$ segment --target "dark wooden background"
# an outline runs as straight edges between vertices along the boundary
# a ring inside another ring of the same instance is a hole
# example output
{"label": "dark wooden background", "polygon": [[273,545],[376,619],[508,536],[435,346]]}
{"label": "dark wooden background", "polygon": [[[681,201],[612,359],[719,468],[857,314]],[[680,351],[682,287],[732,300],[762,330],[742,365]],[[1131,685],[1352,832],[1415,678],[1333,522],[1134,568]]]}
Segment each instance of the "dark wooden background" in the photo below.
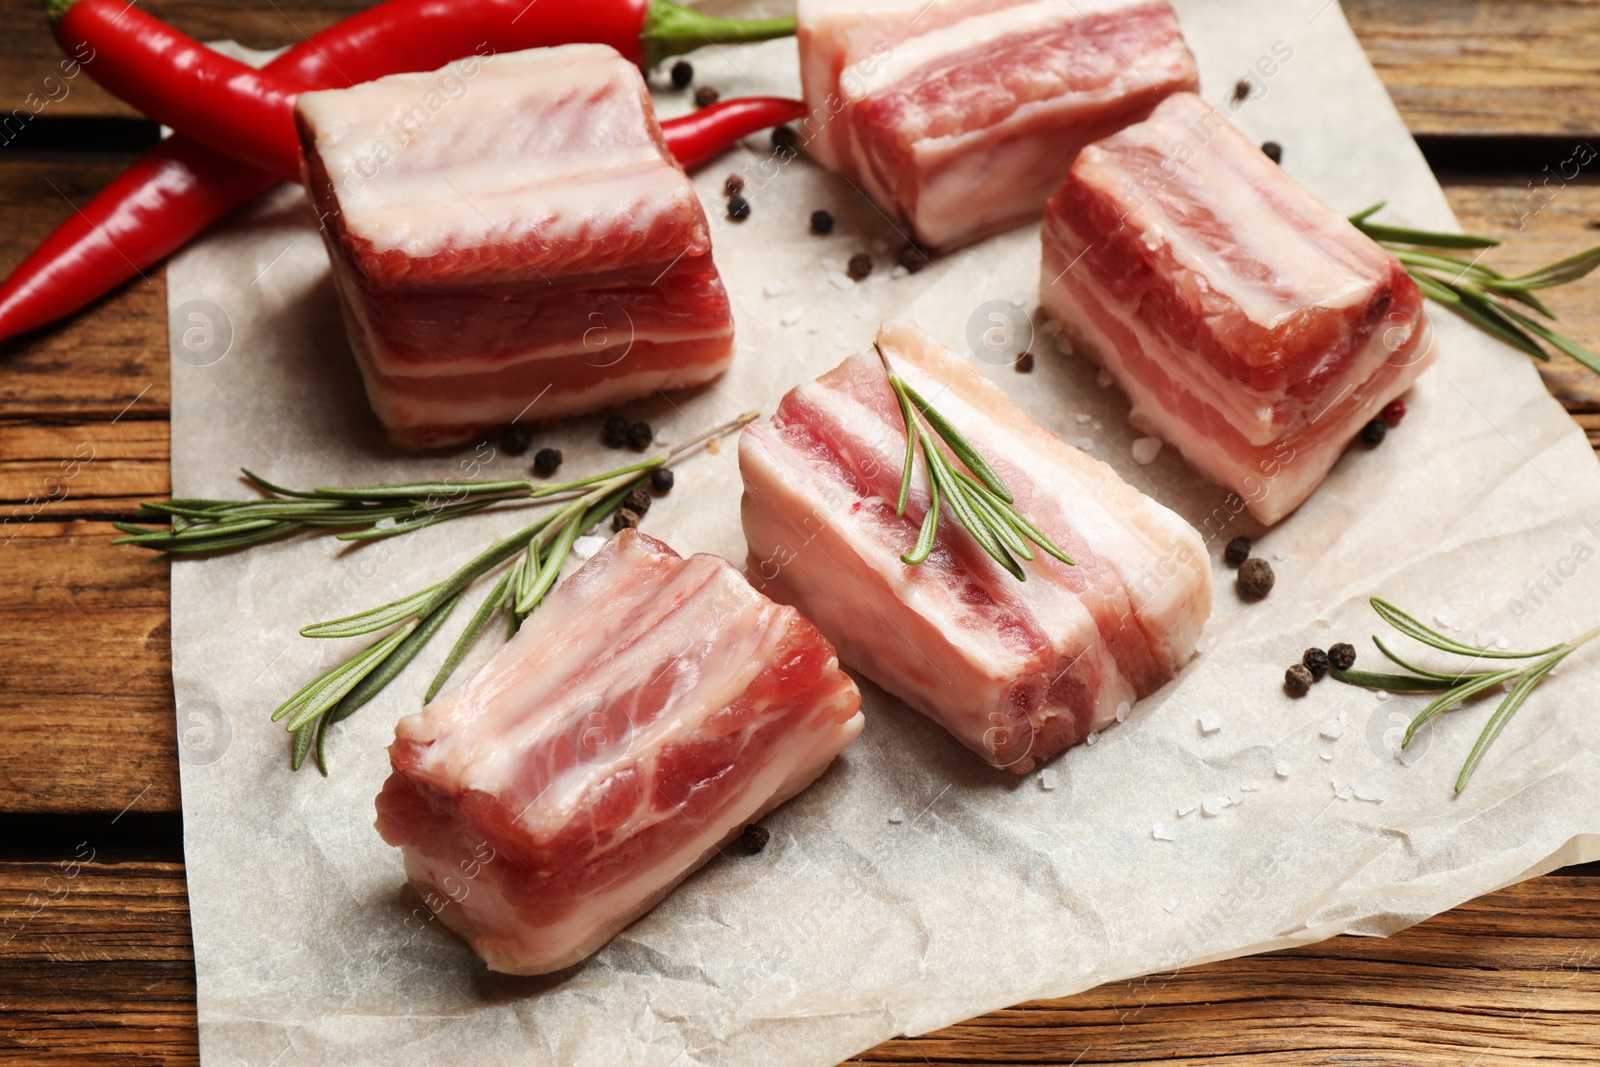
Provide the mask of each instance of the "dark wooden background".
{"label": "dark wooden background", "polygon": [[[0,522],[0,665],[0,1063],[176,1064],[196,1061],[194,985],[185,891],[170,674],[168,572],[139,553],[112,548],[109,522],[168,491],[169,402],[164,277],[158,269],[69,321],[0,347]],[[1069,999],[1023,1004],[921,1038],[893,1040],[860,1057],[861,1062],[1217,1065],[1359,1063],[1497,1065],[1600,1061],[1600,868],[1560,872],[1480,899],[1387,940],[1340,938],[1315,946],[1103,987]],[[1567,184],[1548,176],[1581,143],[1600,145],[1600,4],[1589,0],[1346,0],[1346,11],[1468,229],[1513,237],[1491,262],[1515,271],[1600,243],[1600,187],[1588,173]],[[0,272],[4,272],[155,138],[154,129],[80,77],[35,119],[0,136]],[[148,0],[147,9],[201,39],[231,37],[262,48],[290,43],[360,4],[360,0]],[[0,106],[9,109],[40,88],[58,58],[36,0],[0,0]],[[1600,381],[1563,357],[1542,368],[1548,386],[1600,446]],[[1569,333],[1600,350],[1600,279],[1551,293]],[[60,491],[53,477],[88,445],[94,455]]]}

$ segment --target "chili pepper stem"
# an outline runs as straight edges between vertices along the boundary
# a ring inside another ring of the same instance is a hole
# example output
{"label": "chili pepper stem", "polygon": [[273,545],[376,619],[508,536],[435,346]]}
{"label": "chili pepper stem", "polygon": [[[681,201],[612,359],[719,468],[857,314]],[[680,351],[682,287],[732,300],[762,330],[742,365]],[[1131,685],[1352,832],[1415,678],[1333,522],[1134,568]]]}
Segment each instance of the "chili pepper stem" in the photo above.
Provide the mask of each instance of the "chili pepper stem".
{"label": "chili pepper stem", "polygon": [[710,44],[750,43],[791,36],[797,31],[795,17],[744,20],[710,16],[668,0],[650,0],[640,38],[643,45],[646,69],[666,58],[690,52]]}

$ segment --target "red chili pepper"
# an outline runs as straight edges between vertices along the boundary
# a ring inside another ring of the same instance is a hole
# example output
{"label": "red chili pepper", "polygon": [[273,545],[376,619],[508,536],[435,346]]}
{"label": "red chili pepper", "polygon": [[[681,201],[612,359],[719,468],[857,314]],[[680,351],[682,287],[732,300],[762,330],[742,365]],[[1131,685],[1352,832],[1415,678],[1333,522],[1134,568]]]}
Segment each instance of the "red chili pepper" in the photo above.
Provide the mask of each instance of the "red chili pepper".
{"label": "red chili pepper", "polygon": [[[310,37],[267,64],[263,69],[314,88],[338,88],[393,73],[434,70],[485,45],[501,52],[579,42],[607,43],[638,63],[646,64],[708,44],[761,40],[793,34],[793,19],[745,21],[710,18],[664,0],[451,0],[387,0]],[[276,183],[270,174],[237,163],[176,135],[156,146],[61,225],[0,284],[0,341],[74,312],[181,248],[205,228]],[[73,0],[47,0],[47,10],[55,17],[69,15]],[[98,56],[81,53],[75,57],[87,65]],[[116,12],[129,9],[118,0]]]}
{"label": "red chili pepper", "polygon": [[[85,67],[101,85],[148,116],[217,151],[290,180],[299,180],[300,151],[293,114],[294,100],[305,88],[271,71],[258,70],[212,50],[121,0],[85,0],[74,5],[56,29],[62,47],[76,54],[94,53],[96,59]],[[805,110],[799,101],[768,97],[731,101],[687,116],[668,132],[669,147],[686,168],[720,153],[738,137],[801,117]]]}
{"label": "red chili pepper", "polygon": [[674,156],[687,170],[718,156],[736,141],[755,132],[798,120],[808,114],[807,105],[801,100],[777,97],[748,97],[726,100],[661,124],[667,145]]}

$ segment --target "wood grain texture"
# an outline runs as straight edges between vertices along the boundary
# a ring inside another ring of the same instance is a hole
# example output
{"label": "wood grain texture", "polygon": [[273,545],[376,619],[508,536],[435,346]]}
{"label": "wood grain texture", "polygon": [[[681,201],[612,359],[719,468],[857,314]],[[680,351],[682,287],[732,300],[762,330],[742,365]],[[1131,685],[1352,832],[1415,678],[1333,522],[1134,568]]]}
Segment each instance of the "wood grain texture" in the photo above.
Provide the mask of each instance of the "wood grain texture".
{"label": "wood grain texture", "polygon": [[[1273,1063],[1475,1064],[1479,1067],[1592,1062],[1600,1044],[1600,945],[1593,917],[1600,909],[1600,878],[1557,874],[1490,895],[1385,940],[1339,938],[1314,946],[1111,984],[1071,998],[1024,1003],[923,1037],[894,1039],[854,1059],[854,1063],[1135,1064],[1234,1067]],[[94,843],[62,839],[58,861],[0,864],[0,1063],[51,1065],[100,1063],[187,1064],[196,1062],[193,971],[182,867],[172,863],[75,863]]]}
{"label": "wood grain texture", "polygon": [[1594,44],[1600,37],[1600,6],[1590,0],[1403,0],[1342,0],[1348,18],[1414,135],[1531,135],[1593,138],[1600,145],[1600,80],[1595,77]]}
{"label": "wood grain texture", "polygon": [[[70,321],[0,347],[0,672],[0,812],[102,815],[179,811],[170,673],[168,572],[140,553],[112,547],[109,518],[127,515],[138,498],[166,495],[169,402],[163,273],[154,270]],[[1343,938],[1301,949],[1106,986],[1070,999],[1023,1004],[923,1037],[891,1041],[857,1059],[862,1063],[1122,1063],[1230,1067],[1332,1063],[1521,1065],[1600,1062],[1600,877],[1551,876],[1488,896],[1384,941]],[[1552,176],[1573,141],[1591,136],[1600,147],[1600,77],[1593,60],[1600,37],[1600,3],[1595,0],[1346,0],[1347,14],[1416,134],[1465,135],[1462,152],[1481,168],[1486,138],[1528,137],[1544,155],[1505,157],[1493,177],[1444,176],[1447,191],[1465,227],[1512,238],[1488,260],[1509,271],[1538,265],[1600,241],[1600,185],[1587,170],[1573,183]],[[0,1064],[193,1064],[196,1060],[193,970],[181,864],[98,861],[71,867],[78,842],[63,836],[54,861],[0,861]],[[83,76],[64,80],[36,0],[0,0],[0,218],[0,273],[125,165],[126,156],[43,151],[32,108],[44,119],[129,115]],[[367,1],[145,0],[140,6],[203,39],[230,37],[260,48],[289,44]],[[1563,356],[1540,368],[1547,384],[1600,448],[1600,381]],[[1600,350],[1600,279],[1549,293],[1568,333]]]}
{"label": "wood grain texture", "polygon": [[[138,397],[132,417],[165,417],[169,403],[168,355],[165,339],[166,299],[164,273],[158,270],[136,279],[67,321],[0,343],[0,419],[31,418],[109,421]],[[130,157],[33,159],[0,151],[0,266],[0,272],[9,273],[47,235],[125,167]]]}

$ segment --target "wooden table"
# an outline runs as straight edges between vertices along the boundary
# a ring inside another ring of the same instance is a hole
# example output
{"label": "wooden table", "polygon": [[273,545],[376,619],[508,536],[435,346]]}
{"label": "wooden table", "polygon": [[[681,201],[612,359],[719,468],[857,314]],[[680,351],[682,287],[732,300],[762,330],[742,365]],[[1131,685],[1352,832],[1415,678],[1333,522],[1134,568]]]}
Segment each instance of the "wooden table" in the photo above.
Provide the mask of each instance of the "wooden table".
{"label": "wooden table", "polygon": [[[163,273],[156,270],[72,319],[0,349],[0,734],[0,1062],[28,1063],[189,1063],[197,1059],[193,972],[185,890],[170,666],[168,572],[136,552],[112,548],[109,522],[168,492],[169,397]],[[1593,1062],[1600,1059],[1600,866],[1550,875],[1475,901],[1387,940],[1340,938],[1315,946],[1106,986],[1072,998],[1020,1005],[921,1038],[893,1040],[861,1056],[859,1062],[1256,1064]],[[1600,188],[1587,173],[1566,184],[1549,176],[1580,141],[1600,145],[1599,3],[1589,0],[1346,0],[1346,10],[1468,229],[1515,237],[1494,261],[1512,270],[1550,261],[1600,240]],[[0,132],[0,270],[6,270],[155,137],[154,129],[79,76],[62,92],[45,81],[58,59],[35,0],[0,0],[0,103],[9,109],[40,89],[57,98],[26,124]],[[360,0],[149,0],[148,9],[194,35],[276,47],[327,24]],[[1563,357],[1541,368],[1548,386],[1600,446],[1600,381]],[[1600,280],[1590,279],[1549,296],[1573,336],[1600,350]],[[63,461],[94,457],[65,479]]]}

